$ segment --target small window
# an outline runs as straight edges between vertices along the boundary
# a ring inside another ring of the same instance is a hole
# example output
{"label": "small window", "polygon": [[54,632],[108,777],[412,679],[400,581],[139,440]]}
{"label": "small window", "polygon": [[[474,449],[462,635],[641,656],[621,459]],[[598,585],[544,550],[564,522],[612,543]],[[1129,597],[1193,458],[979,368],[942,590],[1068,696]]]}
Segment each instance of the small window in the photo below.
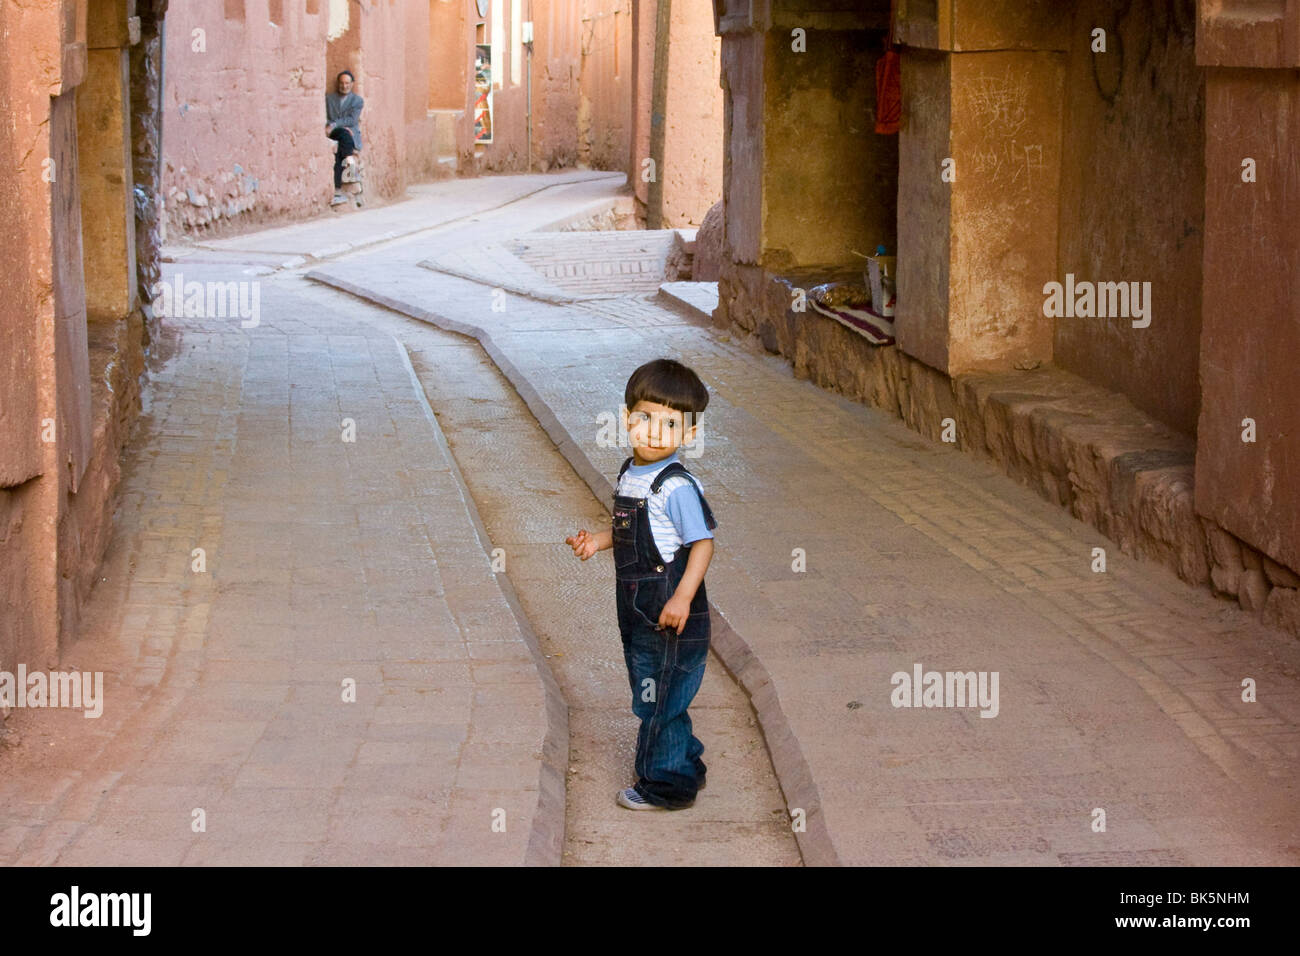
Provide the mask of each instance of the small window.
{"label": "small window", "polygon": [[320,0],[306,0],[305,11],[307,15],[312,16],[319,15],[320,9]]}
{"label": "small window", "polygon": [[283,0],[268,0],[269,18],[270,22],[278,26],[283,26],[284,22],[284,17]]}
{"label": "small window", "polygon": [[245,19],[244,0],[224,0],[224,18],[227,20],[235,20],[242,21]]}

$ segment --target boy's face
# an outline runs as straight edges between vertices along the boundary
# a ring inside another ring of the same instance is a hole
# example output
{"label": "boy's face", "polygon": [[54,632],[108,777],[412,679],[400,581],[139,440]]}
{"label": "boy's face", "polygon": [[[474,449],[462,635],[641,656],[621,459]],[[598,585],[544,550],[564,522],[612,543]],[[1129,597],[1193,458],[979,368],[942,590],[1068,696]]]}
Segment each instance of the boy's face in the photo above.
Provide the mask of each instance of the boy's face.
{"label": "boy's face", "polygon": [[698,426],[694,424],[687,425],[688,414],[661,404],[642,400],[637,402],[630,410],[624,408],[623,423],[633,449],[635,463],[640,465],[653,463],[665,459],[680,447],[693,441]]}

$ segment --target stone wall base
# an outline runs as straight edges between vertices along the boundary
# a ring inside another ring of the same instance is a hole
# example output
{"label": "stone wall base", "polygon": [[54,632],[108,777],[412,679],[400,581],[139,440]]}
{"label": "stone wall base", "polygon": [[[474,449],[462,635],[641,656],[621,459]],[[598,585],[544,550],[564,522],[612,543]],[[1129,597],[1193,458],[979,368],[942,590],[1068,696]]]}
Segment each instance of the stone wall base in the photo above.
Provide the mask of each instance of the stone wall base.
{"label": "stone wall base", "polygon": [[1114,540],[1125,554],[1163,563],[1189,584],[1209,588],[1270,624],[1300,637],[1300,576],[1195,512],[1193,500],[1195,442],[1143,414],[1123,397],[1052,366],[1002,373],[971,373],[952,378],[908,356],[894,346],[878,347],[811,309],[793,313],[794,290],[841,277],[825,274],[774,276],[755,266],[724,263],[714,325],[752,337],[754,344],[790,359],[796,376],[898,416],[912,429],[938,442],[948,434],[962,450],[996,463],[1003,471]]}
{"label": "stone wall base", "polygon": [[632,231],[642,228],[636,221],[633,205],[634,201],[631,195],[618,196],[613,203],[594,212],[562,220],[546,227],[544,231]]}
{"label": "stone wall base", "polygon": [[94,585],[100,565],[112,535],[116,495],[121,476],[121,455],[140,412],[147,318],[140,309],[115,322],[93,322],[88,325],[93,428],[92,453],[75,495],[69,493],[59,530],[60,578],[60,650],[79,635],[78,626],[82,609]]}

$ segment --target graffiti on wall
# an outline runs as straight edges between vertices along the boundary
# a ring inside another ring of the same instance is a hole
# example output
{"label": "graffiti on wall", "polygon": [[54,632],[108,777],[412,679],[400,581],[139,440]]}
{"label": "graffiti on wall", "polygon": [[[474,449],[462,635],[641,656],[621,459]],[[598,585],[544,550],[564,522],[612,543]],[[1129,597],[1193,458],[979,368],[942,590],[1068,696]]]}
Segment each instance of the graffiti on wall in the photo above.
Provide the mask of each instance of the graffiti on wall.
{"label": "graffiti on wall", "polygon": [[[1095,91],[1102,100],[1113,106],[1120,95],[1126,68],[1141,70],[1150,66],[1152,89],[1157,85],[1157,64],[1150,59],[1157,47],[1168,47],[1175,43],[1191,44],[1195,42],[1196,0],[1137,0],[1135,9],[1135,0],[1122,0],[1109,9],[1109,22],[1104,24],[1106,45],[1103,53],[1094,45],[1092,51],[1092,70]],[[1137,61],[1132,65],[1127,62],[1123,33],[1126,28],[1134,35],[1129,38],[1137,47],[1128,54]]]}

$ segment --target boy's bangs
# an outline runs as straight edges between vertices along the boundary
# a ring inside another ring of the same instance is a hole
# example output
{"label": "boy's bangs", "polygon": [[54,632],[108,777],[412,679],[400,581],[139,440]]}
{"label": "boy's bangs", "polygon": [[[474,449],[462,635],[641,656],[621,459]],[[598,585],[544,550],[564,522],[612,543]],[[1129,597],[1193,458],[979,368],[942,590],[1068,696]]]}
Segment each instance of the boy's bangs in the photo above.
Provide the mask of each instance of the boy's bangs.
{"label": "boy's bangs", "polygon": [[645,401],[665,406],[683,412],[688,426],[707,406],[709,399],[708,391],[695,373],[680,363],[667,359],[660,359],[639,367],[630,378],[625,393],[625,402],[630,411],[637,402]]}

